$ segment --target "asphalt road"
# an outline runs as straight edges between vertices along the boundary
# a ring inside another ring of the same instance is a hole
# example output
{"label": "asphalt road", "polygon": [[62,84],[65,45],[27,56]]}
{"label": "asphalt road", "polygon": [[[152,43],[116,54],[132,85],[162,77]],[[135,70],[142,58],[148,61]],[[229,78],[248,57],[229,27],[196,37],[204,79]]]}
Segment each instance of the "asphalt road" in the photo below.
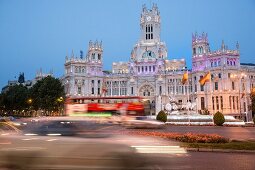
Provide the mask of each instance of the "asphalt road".
{"label": "asphalt road", "polygon": [[[150,137],[130,136],[125,132],[130,130],[118,125],[107,125],[99,129],[112,133],[118,133],[115,137],[103,139],[104,141],[109,139],[109,142],[115,142],[127,145],[134,148],[139,152],[146,157],[147,165],[151,165],[151,169],[162,170],[181,169],[186,169],[191,170],[195,169],[200,170],[209,169],[216,170],[230,170],[251,170],[255,169],[254,153],[230,153],[208,152],[187,152],[184,148],[180,148],[179,145],[180,143],[173,141]],[[165,129],[141,129],[139,130],[146,131],[177,132],[184,133],[190,132],[195,133],[202,133],[217,134],[233,139],[245,140],[250,139],[255,139],[255,127],[227,127],[205,126],[178,126],[166,125]],[[54,137],[54,141],[55,140],[61,139]],[[31,138],[36,141],[33,137],[27,137]],[[80,151],[83,152],[82,148]]]}
{"label": "asphalt road", "polygon": [[229,153],[224,153],[204,152],[190,152],[186,154],[163,155],[163,154],[146,155],[149,157],[150,162],[147,164],[156,164],[158,169],[165,170],[220,170],[254,170],[255,168],[254,154]]}

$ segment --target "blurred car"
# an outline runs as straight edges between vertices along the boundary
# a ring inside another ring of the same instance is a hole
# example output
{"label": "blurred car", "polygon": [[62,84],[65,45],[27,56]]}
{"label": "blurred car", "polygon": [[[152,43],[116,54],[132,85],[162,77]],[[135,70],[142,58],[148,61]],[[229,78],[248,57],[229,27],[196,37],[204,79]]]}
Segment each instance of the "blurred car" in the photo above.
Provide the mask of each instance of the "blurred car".
{"label": "blurred car", "polygon": [[165,123],[152,119],[149,119],[145,117],[136,117],[133,119],[126,119],[123,121],[123,125],[128,128],[149,128],[154,129],[163,128],[165,127]]}
{"label": "blurred car", "polygon": [[89,121],[78,121],[56,120],[50,120],[43,122],[40,126],[30,127],[32,129],[26,130],[22,135],[0,136],[7,143],[4,145],[0,145],[0,169],[53,169],[68,169],[72,170],[77,169],[87,169],[91,170],[96,169],[107,169],[111,170],[116,169],[144,169],[144,158],[131,147],[117,142],[113,142],[110,135],[106,136],[103,138],[98,137],[98,133],[103,125],[99,125]]}

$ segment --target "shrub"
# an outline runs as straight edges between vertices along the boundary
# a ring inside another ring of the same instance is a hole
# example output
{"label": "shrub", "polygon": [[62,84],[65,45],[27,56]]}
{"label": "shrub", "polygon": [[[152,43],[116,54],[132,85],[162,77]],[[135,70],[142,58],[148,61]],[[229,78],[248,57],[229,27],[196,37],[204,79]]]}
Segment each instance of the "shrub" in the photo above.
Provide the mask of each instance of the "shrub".
{"label": "shrub", "polygon": [[222,126],[225,121],[224,115],[220,112],[218,112],[220,111],[216,112],[213,118],[214,124],[218,126]]}
{"label": "shrub", "polygon": [[158,121],[166,122],[167,120],[167,115],[162,109],[158,114],[156,118]]}
{"label": "shrub", "polygon": [[223,137],[216,134],[201,134],[187,133],[183,134],[179,133],[175,133],[157,132],[153,132],[137,131],[133,131],[128,133],[131,133],[129,134],[138,135],[148,136],[159,137],[169,139],[174,139],[181,142],[194,143],[225,143],[229,142],[229,139]]}

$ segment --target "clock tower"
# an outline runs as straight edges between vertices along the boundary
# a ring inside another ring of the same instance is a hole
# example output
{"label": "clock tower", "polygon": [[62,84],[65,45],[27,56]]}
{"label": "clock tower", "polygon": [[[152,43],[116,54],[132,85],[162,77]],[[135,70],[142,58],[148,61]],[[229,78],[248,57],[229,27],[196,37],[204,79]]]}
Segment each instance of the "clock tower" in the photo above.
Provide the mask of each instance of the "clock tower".
{"label": "clock tower", "polygon": [[141,34],[141,40],[145,41],[146,42],[159,42],[160,40],[160,14],[158,8],[156,4],[153,4],[153,5],[152,9],[147,9],[145,5],[143,5],[143,8],[140,20]]}
{"label": "clock tower", "polygon": [[148,8],[144,5],[143,4],[142,12],[140,18],[140,23],[141,33],[139,41],[135,45],[131,53],[131,61],[136,61],[140,62],[147,61],[155,61],[159,59],[163,59],[163,60],[167,58],[167,49],[165,43],[160,41],[160,26],[161,22],[160,13],[156,4],[153,4],[152,8],[150,9],[146,9]]}

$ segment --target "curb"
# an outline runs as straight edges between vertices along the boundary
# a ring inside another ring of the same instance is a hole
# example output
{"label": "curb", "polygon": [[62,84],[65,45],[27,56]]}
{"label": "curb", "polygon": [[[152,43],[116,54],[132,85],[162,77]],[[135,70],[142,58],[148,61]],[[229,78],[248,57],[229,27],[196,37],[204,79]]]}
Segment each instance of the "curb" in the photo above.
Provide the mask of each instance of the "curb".
{"label": "curb", "polygon": [[224,149],[216,149],[210,148],[212,149],[204,148],[185,148],[186,151],[195,152],[211,152],[226,153],[253,153],[254,155],[255,151],[255,150],[240,150]]}

